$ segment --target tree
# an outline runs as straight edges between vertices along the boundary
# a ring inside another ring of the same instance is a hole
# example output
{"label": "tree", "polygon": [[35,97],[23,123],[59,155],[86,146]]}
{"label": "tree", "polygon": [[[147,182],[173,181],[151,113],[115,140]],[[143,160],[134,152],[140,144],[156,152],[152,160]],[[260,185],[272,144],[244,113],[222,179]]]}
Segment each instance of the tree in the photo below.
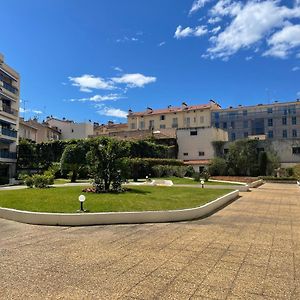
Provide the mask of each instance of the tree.
{"label": "tree", "polygon": [[87,146],[84,142],[80,141],[76,144],[72,144],[67,146],[64,151],[61,158],[61,172],[71,172],[71,182],[76,182],[77,177],[79,172],[82,168],[86,166],[87,162],[86,161]]}
{"label": "tree", "polygon": [[220,157],[215,157],[211,162],[209,166],[208,170],[210,174],[210,175],[215,176],[220,176],[227,175],[227,164],[226,160]]}
{"label": "tree", "polygon": [[37,147],[36,143],[25,139],[21,139],[18,146],[18,158],[17,165],[18,169],[23,169],[36,168],[37,166],[37,162],[36,164],[37,159],[36,148]]}
{"label": "tree", "polygon": [[258,159],[260,175],[265,176],[267,171],[268,159],[267,153],[264,151],[263,151],[259,153],[259,155]]}
{"label": "tree", "polygon": [[96,188],[96,192],[109,192],[111,189],[118,192],[121,188],[121,181],[122,171],[124,168],[124,159],[128,154],[128,143],[105,137],[101,137],[92,141],[90,150],[87,155],[87,159],[88,165],[90,172],[93,177]]}

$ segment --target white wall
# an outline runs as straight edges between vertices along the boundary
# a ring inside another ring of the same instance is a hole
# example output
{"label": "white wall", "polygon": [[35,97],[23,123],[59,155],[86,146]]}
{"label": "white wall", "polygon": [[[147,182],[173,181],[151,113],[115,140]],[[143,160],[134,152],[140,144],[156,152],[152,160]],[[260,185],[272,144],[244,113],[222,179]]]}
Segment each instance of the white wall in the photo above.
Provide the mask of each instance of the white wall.
{"label": "white wall", "polygon": [[[227,132],[221,129],[210,127],[204,128],[200,127],[198,128],[178,129],[177,132],[178,154],[178,158],[182,160],[201,160],[205,159],[205,160],[214,158],[214,149],[212,145],[213,141],[228,141],[228,136]],[[191,135],[191,132],[197,132],[197,135]],[[199,152],[204,152],[204,155],[199,156]],[[185,152],[189,155],[184,155]]]}
{"label": "white wall", "polygon": [[47,121],[50,126],[54,127],[58,127],[61,131],[61,138],[62,140],[69,139],[79,139],[88,138],[89,135],[93,135],[93,124],[91,123],[76,123],[65,121],[58,120],[54,119],[48,119]]}

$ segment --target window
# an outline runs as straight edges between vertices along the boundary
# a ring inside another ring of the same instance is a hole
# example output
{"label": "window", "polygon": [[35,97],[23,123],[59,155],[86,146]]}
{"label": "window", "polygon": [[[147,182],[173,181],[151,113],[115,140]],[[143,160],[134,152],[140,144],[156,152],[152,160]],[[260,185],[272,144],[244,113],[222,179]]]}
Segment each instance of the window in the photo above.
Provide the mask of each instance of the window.
{"label": "window", "polygon": [[292,125],[296,125],[297,123],[297,118],[298,117],[294,116],[292,118]]}
{"label": "window", "polygon": [[283,114],[286,115],[287,115],[287,108],[283,108]]}
{"label": "window", "polygon": [[288,110],[289,114],[296,114],[296,107],[295,106],[291,106]]}
{"label": "window", "polygon": [[288,118],[284,117],[282,119],[282,125],[286,125],[287,123],[287,119]]}
{"label": "window", "polygon": [[205,156],[205,152],[199,151],[199,156]]}
{"label": "window", "polygon": [[193,136],[197,136],[197,132],[198,134],[197,130],[192,130],[194,131],[190,131],[190,135]]}
{"label": "window", "polygon": [[273,126],[273,119],[269,118],[268,121],[268,126],[271,127]]}
{"label": "window", "polygon": [[292,137],[297,137],[297,131],[298,130],[294,129],[292,131]]}
{"label": "window", "polygon": [[243,116],[247,116],[247,110],[243,110]]}
{"label": "window", "polygon": [[268,138],[273,138],[273,131],[268,131]]}
{"label": "window", "polygon": [[131,123],[131,124],[130,128],[133,129],[137,128],[136,127],[136,124],[135,123]]}
{"label": "window", "polygon": [[217,121],[215,124],[216,129],[217,128],[219,128],[219,123]]}
{"label": "window", "polygon": [[235,127],[235,122],[233,121],[231,121],[231,128],[234,129]]}
{"label": "window", "polygon": [[272,108],[268,108],[267,111],[267,113],[273,113],[273,109]]}
{"label": "window", "polygon": [[145,123],[146,122],[142,121],[140,123],[140,128],[143,129],[145,128]]}
{"label": "window", "polygon": [[74,129],[71,129],[72,134],[74,131]]}
{"label": "window", "polygon": [[231,139],[233,142],[236,138],[236,135],[233,131],[233,133],[231,133]]}
{"label": "window", "polygon": [[283,130],[282,135],[283,138],[287,138],[287,130]]}
{"label": "window", "polygon": [[154,129],[154,120],[150,120],[149,123],[149,129]]}
{"label": "window", "polygon": [[223,122],[223,129],[227,129],[227,122]]}
{"label": "window", "polygon": [[248,138],[248,132],[244,132],[244,138]]}
{"label": "window", "polygon": [[165,115],[161,115],[160,118],[160,120],[165,120]]}
{"label": "window", "polygon": [[214,117],[215,115],[215,119],[219,119],[219,112],[215,112]]}
{"label": "window", "polygon": [[187,127],[191,126],[190,125],[190,117],[187,117],[183,120],[186,122],[184,122]]}
{"label": "window", "polygon": [[235,118],[237,116],[237,112],[236,111],[234,112],[229,112],[228,116],[229,114],[229,118]]}
{"label": "window", "polygon": [[300,147],[293,147],[292,149],[292,153],[295,154],[300,154]]}
{"label": "window", "polygon": [[172,128],[177,128],[178,126],[178,118],[173,118],[172,121]]}
{"label": "window", "polygon": [[200,123],[203,124],[204,122],[204,116],[200,116]]}
{"label": "window", "polygon": [[165,129],[166,127],[166,125],[165,124],[161,124],[160,127],[160,129]]}
{"label": "window", "polygon": [[243,128],[248,128],[248,121],[243,121]]}
{"label": "window", "polygon": [[194,123],[196,123],[196,117],[194,117],[193,120]]}
{"label": "window", "polygon": [[185,156],[188,156],[188,153],[186,152],[182,154]]}

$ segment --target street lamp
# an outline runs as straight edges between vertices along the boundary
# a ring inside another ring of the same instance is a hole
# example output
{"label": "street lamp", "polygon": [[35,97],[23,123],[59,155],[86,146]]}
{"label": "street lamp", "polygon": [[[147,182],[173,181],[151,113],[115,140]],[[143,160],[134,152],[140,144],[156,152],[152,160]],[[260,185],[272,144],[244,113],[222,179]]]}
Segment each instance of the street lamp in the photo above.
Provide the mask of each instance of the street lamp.
{"label": "street lamp", "polygon": [[201,183],[202,188],[204,188],[204,180],[202,179],[200,183]]}
{"label": "street lamp", "polygon": [[83,195],[80,195],[78,198],[78,199],[80,203],[80,212],[85,212],[84,207],[83,209],[83,204],[86,199],[87,198]]}

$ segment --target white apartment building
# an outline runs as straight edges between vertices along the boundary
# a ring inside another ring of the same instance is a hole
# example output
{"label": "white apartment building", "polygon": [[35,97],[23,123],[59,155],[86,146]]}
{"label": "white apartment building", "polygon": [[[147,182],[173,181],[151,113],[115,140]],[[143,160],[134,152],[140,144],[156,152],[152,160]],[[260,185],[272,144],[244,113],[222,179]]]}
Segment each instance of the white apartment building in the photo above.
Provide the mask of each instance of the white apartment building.
{"label": "white apartment building", "polygon": [[63,119],[61,120],[56,118],[50,117],[46,118],[46,123],[53,128],[58,128],[60,131],[62,140],[73,139],[83,139],[93,135],[94,133],[94,124],[92,123],[75,123],[75,122],[71,120]]}

